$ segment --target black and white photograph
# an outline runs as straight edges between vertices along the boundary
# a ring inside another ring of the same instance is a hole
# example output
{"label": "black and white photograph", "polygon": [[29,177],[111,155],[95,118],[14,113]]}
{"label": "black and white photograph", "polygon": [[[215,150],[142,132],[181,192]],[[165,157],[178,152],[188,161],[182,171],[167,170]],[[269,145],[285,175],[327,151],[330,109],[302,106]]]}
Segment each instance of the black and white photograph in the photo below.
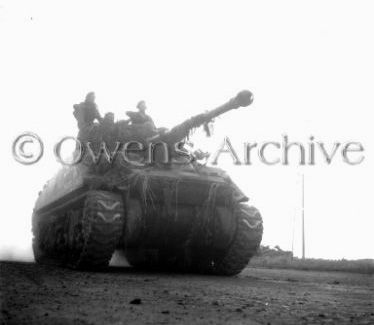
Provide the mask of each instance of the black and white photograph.
{"label": "black and white photograph", "polygon": [[283,0],[188,0],[122,0],[0,0],[0,96],[1,118],[0,325],[239,324],[374,324],[374,209],[371,199],[374,183],[373,113],[374,109],[374,2],[367,0]]}

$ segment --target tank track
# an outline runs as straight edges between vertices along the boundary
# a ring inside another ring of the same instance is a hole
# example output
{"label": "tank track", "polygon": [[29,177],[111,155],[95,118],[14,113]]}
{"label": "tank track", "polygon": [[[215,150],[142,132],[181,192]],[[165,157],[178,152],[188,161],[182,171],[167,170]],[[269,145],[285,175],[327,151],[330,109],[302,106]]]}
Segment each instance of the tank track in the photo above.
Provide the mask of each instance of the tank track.
{"label": "tank track", "polygon": [[124,225],[124,213],[122,199],[120,195],[114,193],[103,191],[89,191],[83,198],[72,204],[55,212],[41,215],[35,214],[33,218],[33,231],[34,235],[33,246],[35,258],[37,262],[45,264],[54,264],[65,266],[76,269],[93,269],[102,268],[107,266],[122,236]]}
{"label": "tank track", "polygon": [[242,203],[238,203],[236,207],[236,215],[238,219],[236,234],[230,247],[222,259],[214,261],[209,266],[204,273],[209,273],[219,275],[235,275],[241,272],[248,264],[251,258],[255,255],[262,240],[263,226],[262,218],[259,212],[255,207]]}
{"label": "tank track", "polygon": [[237,203],[234,209],[234,216],[237,220],[236,230],[230,245],[227,249],[217,251],[208,247],[201,252],[199,250],[193,249],[187,253],[182,251],[178,251],[171,255],[167,252],[165,256],[162,251],[156,252],[157,254],[150,254],[155,252],[139,249],[129,252],[126,256],[130,264],[141,269],[158,269],[171,271],[230,276],[240,273],[248,264],[250,260],[256,253],[261,242],[263,231],[263,224],[261,215],[257,209],[244,203]]}
{"label": "tank track", "polygon": [[230,244],[226,249],[219,249],[209,248],[200,252],[196,251],[192,256],[192,264],[190,267],[193,272],[204,274],[231,276],[238,274],[247,266],[251,258],[255,255],[262,240],[263,228],[262,218],[259,212],[256,208],[243,203],[237,202],[234,207],[234,217],[236,220],[236,228]]}

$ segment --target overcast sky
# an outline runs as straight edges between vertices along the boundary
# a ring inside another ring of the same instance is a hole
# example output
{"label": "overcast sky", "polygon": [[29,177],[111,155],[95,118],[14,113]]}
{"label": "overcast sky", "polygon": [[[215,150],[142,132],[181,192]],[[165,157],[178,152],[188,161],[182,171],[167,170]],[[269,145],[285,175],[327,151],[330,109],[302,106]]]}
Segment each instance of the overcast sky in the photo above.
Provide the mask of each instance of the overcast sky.
{"label": "overcast sky", "polygon": [[[64,135],[76,135],[76,122],[72,114],[72,105],[83,100],[88,91],[95,90],[101,114],[113,110],[118,120],[141,99],[145,100],[157,125],[169,127],[193,115],[220,105],[242,89],[250,89],[254,94],[255,101],[251,107],[231,112],[216,120],[214,137],[208,139],[195,135],[195,146],[214,152],[225,136],[229,138],[242,159],[244,142],[282,141],[282,135],[287,134],[291,140],[307,144],[310,136],[325,143],[330,151],[334,142],[360,141],[365,149],[363,163],[352,167],[344,163],[339,149],[332,164],[327,166],[318,150],[316,166],[299,166],[295,154],[289,166],[266,166],[255,159],[252,166],[235,166],[227,159],[220,159],[219,165],[227,171],[262,213],[265,227],[263,241],[264,245],[278,245],[290,251],[293,237],[295,254],[300,256],[300,207],[301,175],[305,174],[306,257],[337,258],[374,258],[372,187],[374,182],[373,162],[374,46],[374,4],[368,1],[99,1],[0,1],[0,67],[1,147],[2,151],[1,178],[2,213],[0,219],[0,253],[10,252],[23,257],[31,248],[31,214],[38,192],[59,167],[52,154],[53,144]],[[11,156],[12,139],[25,130],[36,132],[45,142],[45,155],[38,164],[31,166],[19,165]],[[277,157],[277,150],[268,150],[269,157]]]}

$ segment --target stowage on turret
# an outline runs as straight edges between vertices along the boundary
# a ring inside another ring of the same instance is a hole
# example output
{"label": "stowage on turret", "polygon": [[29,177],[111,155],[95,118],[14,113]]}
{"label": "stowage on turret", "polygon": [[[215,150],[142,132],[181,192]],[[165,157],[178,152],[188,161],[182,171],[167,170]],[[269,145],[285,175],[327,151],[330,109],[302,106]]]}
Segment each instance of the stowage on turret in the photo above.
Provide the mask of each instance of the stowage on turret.
{"label": "stowage on turret", "polygon": [[[37,262],[64,266],[76,269],[100,269],[107,266],[115,250],[121,250],[131,265],[140,268],[224,275],[235,275],[245,268],[259,246],[262,238],[263,228],[261,215],[256,208],[247,204],[248,199],[222,170],[202,165],[182,146],[192,129],[205,125],[218,116],[236,108],[251,105],[254,96],[248,91],[243,91],[222,106],[191,118],[169,130],[156,127],[152,119],[145,113],[146,105],[144,101],[138,103],[137,112],[127,112],[129,119],[115,122],[113,114],[109,113],[101,117],[96,106],[94,94],[88,94],[84,102],[74,106],[74,115],[77,119],[79,128],[78,139],[80,144],[75,153],[76,162],[64,167],[49,181],[41,192],[35,205],[32,221],[34,255]],[[104,153],[100,158],[92,154]],[[112,152],[121,154],[111,156]]]}

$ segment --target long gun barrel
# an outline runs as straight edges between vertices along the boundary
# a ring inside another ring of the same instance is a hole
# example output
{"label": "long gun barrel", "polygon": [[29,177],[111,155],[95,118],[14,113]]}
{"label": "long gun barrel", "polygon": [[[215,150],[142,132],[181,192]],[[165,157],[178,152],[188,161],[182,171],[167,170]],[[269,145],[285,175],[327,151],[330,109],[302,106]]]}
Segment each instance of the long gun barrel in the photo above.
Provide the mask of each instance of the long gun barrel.
{"label": "long gun barrel", "polygon": [[245,107],[250,105],[253,101],[253,94],[247,90],[243,90],[237,94],[237,96],[229,100],[229,101],[222,105],[205,113],[199,114],[194,116],[169,130],[165,133],[159,134],[147,140],[154,142],[157,141],[173,142],[175,143],[181,141],[189,135],[190,131],[201,126],[202,125],[209,122],[216,117],[229,111],[241,107]]}

